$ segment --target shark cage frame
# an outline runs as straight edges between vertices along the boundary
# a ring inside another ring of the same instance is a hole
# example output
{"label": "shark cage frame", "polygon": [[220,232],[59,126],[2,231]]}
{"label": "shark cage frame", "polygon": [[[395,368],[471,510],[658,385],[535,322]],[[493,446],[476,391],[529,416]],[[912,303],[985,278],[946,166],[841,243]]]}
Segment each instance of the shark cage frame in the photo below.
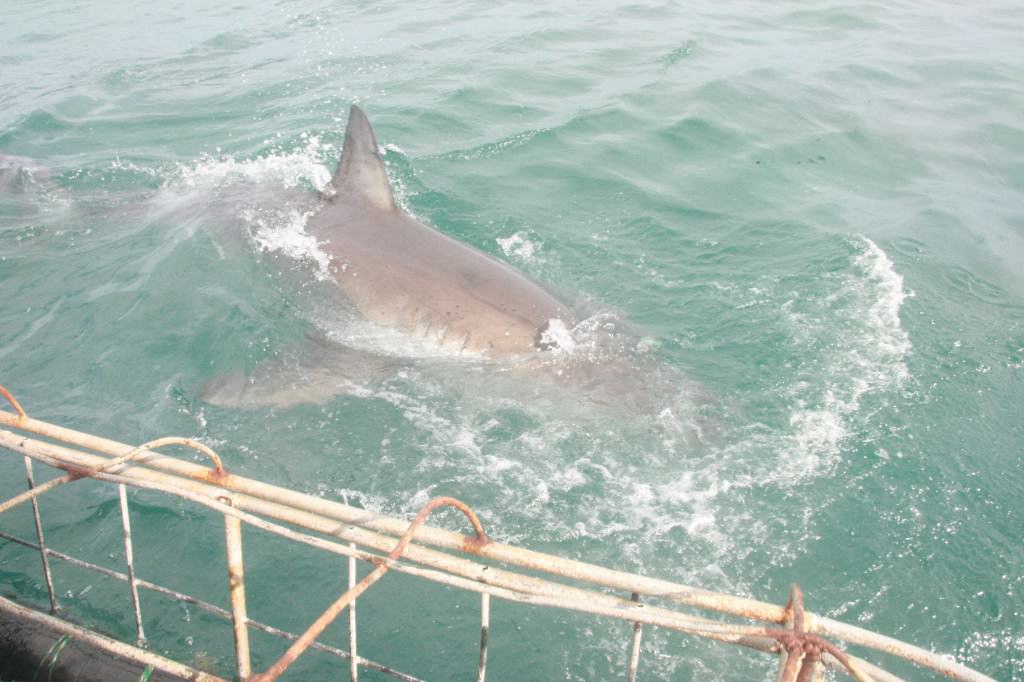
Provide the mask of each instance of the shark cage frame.
{"label": "shark cage frame", "polygon": [[[939,654],[804,610],[802,592],[794,585],[786,607],[605,568],[492,541],[471,509],[453,498],[437,498],[427,503],[411,523],[228,473],[216,453],[198,441],[174,437],[157,439],[136,447],[30,418],[7,389],[0,389],[13,411],[0,410],[0,447],[23,458],[29,489],[0,504],[0,514],[23,503],[31,503],[36,531],[35,541],[0,532],[0,539],[39,551],[49,598],[49,614],[0,597],[0,611],[18,620],[39,624],[96,649],[129,660],[146,669],[190,680],[214,681],[223,679],[147,650],[139,599],[140,587],[195,606],[233,623],[236,679],[253,682],[270,682],[278,678],[303,652],[312,647],[349,662],[349,678],[355,682],[361,669],[372,669],[409,682],[419,679],[357,654],[357,598],[390,570],[480,595],[480,641],[476,680],[486,680],[491,598],[572,611],[625,621],[625,675],[630,682],[638,678],[643,628],[657,627],[779,655],[778,682],[819,679],[825,668],[835,668],[860,681],[892,682],[901,678],[844,650],[850,645],[890,654],[940,675],[966,682],[991,682],[991,678]],[[162,492],[222,514],[227,561],[225,582],[230,610],[147,581],[136,574],[127,493],[127,487]],[[348,587],[303,633],[294,634],[247,617],[242,529],[244,524],[348,559]],[[39,502],[45,493],[83,478],[104,481],[117,488],[123,529],[125,566],[119,569],[92,564],[46,546]],[[50,568],[51,559],[67,562],[126,583],[131,593],[136,629],[136,642],[124,643],[57,617],[59,606]],[[261,631],[292,641],[285,653],[264,672],[251,670],[249,630]],[[472,536],[424,525],[431,511],[446,505],[462,511],[474,529]],[[326,627],[346,610],[349,622],[347,648],[339,648],[317,640]],[[168,444],[192,448],[210,460],[210,467],[156,453]],[[32,470],[35,461],[65,472],[38,486]],[[372,565],[372,571],[356,582],[359,561]]]}

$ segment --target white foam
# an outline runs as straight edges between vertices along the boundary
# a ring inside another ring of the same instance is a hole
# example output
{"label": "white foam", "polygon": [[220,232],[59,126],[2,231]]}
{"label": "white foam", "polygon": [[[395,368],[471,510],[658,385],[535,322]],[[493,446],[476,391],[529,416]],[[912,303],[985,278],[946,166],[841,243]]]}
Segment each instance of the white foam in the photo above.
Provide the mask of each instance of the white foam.
{"label": "white foam", "polygon": [[188,187],[214,187],[243,182],[253,184],[271,184],[289,188],[299,188],[308,184],[318,190],[324,190],[331,178],[331,172],[317,159],[324,155],[335,153],[335,146],[321,143],[319,137],[306,134],[305,147],[299,150],[271,154],[251,159],[239,160],[222,156],[218,158],[204,153],[194,164],[177,164],[178,173],[175,182],[179,182]]}
{"label": "white foam", "polygon": [[[280,254],[292,259],[314,265],[317,279],[330,279],[330,258],[320,247],[316,239],[305,231],[306,222],[312,214],[308,209],[305,192],[300,191],[282,198],[280,190],[325,190],[331,178],[331,173],[318,159],[337,159],[338,150],[334,145],[322,142],[318,136],[304,133],[302,147],[288,151],[278,150],[265,156],[241,160],[223,156],[202,155],[194,164],[177,164],[177,174],[164,185],[174,193],[211,192],[234,192],[228,195],[239,205],[238,216],[249,225],[249,233],[255,245],[264,252]],[[270,186],[271,192],[260,191],[261,186]],[[239,186],[252,191],[239,191]]]}
{"label": "white foam", "polygon": [[315,266],[317,279],[331,280],[330,257],[321,247],[315,237],[306,233],[305,226],[312,213],[293,209],[280,210],[245,208],[240,213],[240,217],[254,229],[250,233],[255,244],[263,251],[269,253],[279,253],[295,260],[307,262]]}
{"label": "white foam", "polygon": [[506,256],[517,260],[521,262],[528,262],[534,259],[535,255],[539,252],[539,246],[529,239],[525,232],[519,231],[508,237],[504,238],[497,238],[496,242]]}
{"label": "white foam", "polygon": [[878,351],[876,359],[891,365],[900,372],[894,379],[900,383],[907,377],[907,371],[902,359],[911,349],[911,344],[907,332],[902,328],[899,315],[904,299],[914,294],[904,291],[902,274],[897,273],[892,262],[880,247],[868,238],[862,237],[868,248],[854,262],[874,290],[873,300],[869,305],[865,319],[867,327]]}
{"label": "white foam", "polygon": [[551,346],[560,351],[571,353],[576,348],[576,342],[566,324],[561,319],[553,318],[549,320],[546,328],[542,334],[541,339],[542,344]]}
{"label": "white foam", "polygon": [[[564,521],[551,518],[542,505],[534,512],[546,515],[546,523],[571,535],[620,540],[626,533],[642,540],[646,546],[657,546],[675,533],[684,533],[705,555],[706,566],[730,565],[765,538],[780,539],[779,524],[787,528],[782,536],[798,543],[813,533],[813,513],[785,520],[761,516],[764,487],[789,490],[808,479],[829,475],[852,434],[869,422],[872,414],[864,408],[868,396],[880,396],[898,388],[909,377],[905,359],[911,350],[910,339],[900,320],[900,309],[907,296],[902,278],[884,251],[867,238],[857,238],[856,251],[843,270],[823,276],[826,292],[781,307],[782,320],[790,322],[792,346],[803,362],[790,383],[777,390],[788,411],[779,423],[749,422],[701,454],[677,444],[675,408],[666,408],[653,419],[660,429],[661,454],[649,454],[645,466],[658,467],[659,475],[623,466],[610,444],[593,446],[612,475],[600,483],[600,497],[608,502]],[[593,468],[580,459],[568,467],[545,466],[541,447],[529,448],[530,439],[520,438],[518,443],[536,459],[527,467],[545,483],[545,499],[554,498],[562,488],[578,496],[594,485]],[[717,575],[712,569],[691,567],[699,580],[742,591],[734,576]],[[578,353],[588,334],[598,334],[607,320],[597,318],[572,330]],[[554,435],[545,433],[535,436],[542,444]],[[771,304],[773,291],[758,291]]]}
{"label": "white foam", "polygon": [[858,237],[860,252],[853,260],[851,269],[835,280],[834,291],[809,311],[797,312],[791,300],[783,308],[790,320],[798,348],[818,355],[808,360],[810,376],[794,381],[787,393],[794,406],[789,422],[792,429],[779,443],[790,453],[780,464],[780,476],[798,479],[825,471],[835,462],[858,417],[864,396],[897,389],[910,376],[905,361],[912,348],[909,336],[900,321],[900,309],[908,294],[903,287],[903,279],[887,255],[876,243],[865,237]]}
{"label": "white foam", "polygon": [[119,155],[115,155],[115,160],[111,162],[111,169],[128,171],[152,177],[159,177],[160,173],[159,169],[154,167],[141,167],[130,161],[122,160]]}

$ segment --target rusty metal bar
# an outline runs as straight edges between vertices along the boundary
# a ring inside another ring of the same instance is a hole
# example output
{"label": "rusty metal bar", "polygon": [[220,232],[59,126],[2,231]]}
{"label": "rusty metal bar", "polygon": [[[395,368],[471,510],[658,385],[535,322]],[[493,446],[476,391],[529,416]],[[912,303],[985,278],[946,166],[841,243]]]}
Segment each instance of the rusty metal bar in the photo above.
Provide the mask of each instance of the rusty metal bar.
{"label": "rusty metal bar", "polygon": [[137,640],[139,647],[143,646],[145,640],[138,589],[138,585],[134,570],[133,553],[133,548],[126,488],[125,484],[119,484],[118,488],[123,531],[124,535],[125,557],[127,568],[127,575],[131,593],[137,632]]}
{"label": "rusty metal bar", "polygon": [[0,396],[4,397],[13,408],[17,414],[17,419],[27,419],[27,415],[15,397],[4,387],[0,384]]}
{"label": "rusty metal bar", "polygon": [[[791,656],[786,648],[780,645],[779,650],[780,661],[777,682],[792,682],[797,672],[795,668],[798,664],[790,661]],[[785,629],[793,629],[795,621],[794,596],[795,589],[791,588],[790,598],[786,608],[786,618],[782,624]]]}
{"label": "rusty metal bar", "polygon": [[[643,625],[639,622],[635,622],[633,628],[633,635],[631,645],[628,672],[628,682],[636,682],[640,652],[640,649]],[[631,596],[631,601],[639,603],[639,593],[633,592]]]}
{"label": "rusty metal bar", "polygon": [[779,641],[780,650],[784,652],[780,672],[777,679],[781,682],[811,682],[819,679],[822,671],[821,664],[825,656],[829,655],[840,663],[847,673],[858,682],[874,682],[870,676],[859,666],[857,661],[833,644],[819,636],[807,631],[803,594],[799,586],[794,584],[791,588],[790,597],[786,608],[791,624],[784,628],[765,628],[764,633]]}
{"label": "rusty metal bar", "polygon": [[[78,559],[47,547],[41,549],[48,556],[57,558],[82,568],[93,570],[109,577],[125,581],[127,581],[127,575],[122,573]],[[28,548],[40,551],[40,546],[37,544],[0,531],[0,538]]]}
{"label": "rusty metal bar", "polygon": [[[55,594],[51,571],[45,547],[43,530],[37,498],[32,497],[32,508],[35,527],[39,545],[40,555],[52,613],[57,613],[59,606]],[[28,486],[30,493],[35,487],[31,457],[25,456],[24,461]],[[10,401],[14,401],[13,396],[4,392]],[[14,404],[20,409],[15,400]]]}
{"label": "rusty metal bar", "polygon": [[[736,632],[736,627],[660,609],[649,609],[642,617],[625,615],[614,606],[621,601],[609,596],[512,574],[529,587],[528,593],[549,584],[552,591],[526,594],[498,587],[496,579],[504,572],[483,566],[474,579],[491,584],[485,586],[472,580],[427,569],[416,569],[395,564],[395,569],[468,590],[485,591],[508,600],[538,605],[545,605],[655,624],[692,634],[735,643],[763,651],[778,651],[778,644],[770,639],[750,634],[752,626],[747,626],[747,633]],[[214,490],[191,481],[178,481],[176,485],[164,485],[143,480],[151,477],[166,478],[173,483],[175,479],[169,476],[162,477],[146,469],[139,469],[137,475],[143,479],[129,479],[111,474],[96,474],[97,478],[114,482],[127,482],[140,487],[157,490],[205,505],[225,514],[241,515],[247,522],[274,533],[345,555],[352,553],[348,548],[279,527],[212,500],[213,492],[208,497],[187,491],[193,488]],[[4,432],[0,430],[0,444],[17,452],[35,448],[33,456],[54,466],[61,467],[61,460],[50,455],[76,456],[83,454],[50,444],[31,441],[27,439],[6,441]],[[283,516],[286,520],[331,534],[344,536],[335,526],[320,528],[315,524]],[[863,670],[871,670],[875,677],[882,680],[897,680],[869,664],[851,657]],[[274,517],[274,505],[264,504],[260,509]],[[843,667],[826,653],[825,660],[831,667]],[[374,562],[378,558],[367,554],[359,557]],[[596,606],[610,599],[609,607]],[[96,462],[86,459],[86,465],[92,465]],[[974,679],[991,680],[983,675]],[[245,496],[238,496],[238,501],[245,501]],[[570,594],[583,596],[569,599]],[[429,551],[431,558],[438,553]],[[707,628],[710,623],[714,630]]]}
{"label": "rusty metal bar", "polygon": [[[354,598],[350,604],[348,621],[349,633],[350,671],[350,682],[357,682],[358,678],[359,658],[357,654],[357,630],[356,607],[356,601]],[[357,564],[355,556],[350,555],[348,559],[348,589],[351,591],[356,586]],[[354,543],[350,543],[349,546],[354,552],[356,548]]]}
{"label": "rusty metal bar", "polygon": [[481,627],[480,648],[477,678],[477,682],[485,682],[489,639],[490,601],[490,594],[485,592],[481,594]]}
{"label": "rusty metal bar", "polygon": [[[244,576],[244,563],[242,546],[241,522],[236,516],[225,515],[225,530],[230,598],[232,609],[237,677],[244,681],[252,675],[248,636]],[[221,501],[231,507],[231,499],[224,497]]]}

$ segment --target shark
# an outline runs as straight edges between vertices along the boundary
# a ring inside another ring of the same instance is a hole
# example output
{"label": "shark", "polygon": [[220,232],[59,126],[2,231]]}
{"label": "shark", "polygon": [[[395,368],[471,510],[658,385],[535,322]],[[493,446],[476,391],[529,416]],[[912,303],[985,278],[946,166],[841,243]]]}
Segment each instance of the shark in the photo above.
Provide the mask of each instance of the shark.
{"label": "shark", "polygon": [[323,195],[321,206],[307,223],[307,232],[317,238],[331,260],[330,270],[341,289],[363,317],[381,326],[397,328],[432,341],[444,348],[496,357],[547,350],[554,342],[548,332],[552,324],[573,325],[572,312],[547,290],[510,265],[420,222],[396,205],[372,126],[360,107],[351,106],[340,163]]}
{"label": "shark", "polygon": [[[452,353],[493,360],[525,359],[526,363],[542,359],[565,343],[576,320],[572,310],[541,285],[507,263],[447,235],[413,217],[396,202],[373,128],[360,106],[351,105],[340,161],[329,183],[320,191],[316,207],[304,227],[329,257],[328,270],[349,303],[365,321],[420,337]],[[257,367],[253,375],[231,374],[214,379],[203,388],[201,397],[207,403],[233,406],[284,405],[321,402],[345,391],[353,371],[367,376],[394,361],[318,339],[271,366]]]}

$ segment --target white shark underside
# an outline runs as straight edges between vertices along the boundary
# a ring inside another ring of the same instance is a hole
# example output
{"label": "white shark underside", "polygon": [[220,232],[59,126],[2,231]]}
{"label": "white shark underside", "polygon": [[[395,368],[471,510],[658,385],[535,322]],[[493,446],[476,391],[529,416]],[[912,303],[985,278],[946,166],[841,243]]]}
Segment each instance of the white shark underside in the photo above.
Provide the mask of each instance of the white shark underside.
{"label": "white shark underside", "polygon": [[[396,205],[371,125],[359,107],[352,105],[340,162],[328,187],[322,192],[321,205],[305,226],[330,258],[330,269],[342,291],[364,318],[379,325],[399,329],[426,339],[446,349],[495,359],[545,353],[555,343],[546,332],[555,321],[569,329],[575,323],[570,311],[543,288],[507,264],[424,225]],[[261,368],[252,376],[229,375],[209,383],[202,392],[204,401],[225,405],[288,404],[322,401],[344,390],[349,377],[302,358],[300,354],[275,380],[273,368]]]}

